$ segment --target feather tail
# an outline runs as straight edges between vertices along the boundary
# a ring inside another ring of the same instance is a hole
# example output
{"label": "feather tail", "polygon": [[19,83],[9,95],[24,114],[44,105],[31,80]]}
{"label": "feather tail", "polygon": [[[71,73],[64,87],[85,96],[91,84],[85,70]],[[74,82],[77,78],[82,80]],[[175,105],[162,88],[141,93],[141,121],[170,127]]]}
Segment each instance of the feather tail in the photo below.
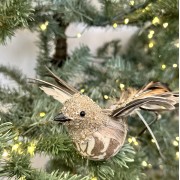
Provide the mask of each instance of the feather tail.
{"label": "feather tail", "polygon": [[119,102],[117,104],[115,109],[113,110],[111,115],[114,117],[125,116],[130,115],[134,110],[139,108],[152,111],[158,111],[171,110],[175,109],[175,105],[178,104],[179,99],[179,95],[180,94],[171,92],[167,87],[159,82],[153,83],[155,82],[150,82],[150,83],[140,90],[138,91],[134,89],[128,89],[128,91],[123,92]]}

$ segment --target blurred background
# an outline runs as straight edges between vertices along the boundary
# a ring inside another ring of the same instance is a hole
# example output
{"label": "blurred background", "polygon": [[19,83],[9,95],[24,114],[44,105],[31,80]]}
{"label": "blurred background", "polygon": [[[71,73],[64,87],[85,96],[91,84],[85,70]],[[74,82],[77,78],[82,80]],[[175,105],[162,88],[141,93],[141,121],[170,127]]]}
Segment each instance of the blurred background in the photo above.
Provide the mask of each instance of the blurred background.
{"label": "blurred background", "polygon": [[170,112],[159,112],[155,113],[143,111],[141,113],[151,128],[156,137],[165,158],[161,157],[149,132],[145,131],[141,133],[145,125],[134,115],[127,118],[128,134],[124,146],[116,156],[106,161],[94,161],[88,160],[79,155],[72,143],[64,126],[54,124],[52,120],[55,114],[62,108],[61,104],[43,93],[37,86],[29,82],[28,78],[38,78],[54,83],[49,76],[45,66],[49,68],[57,75],[91,98],[102,107],[107,107],[120,97],[122,92],[130,87],[140,88],[151,81],[159,81],[173,91],[177,92],[179,84],[179,66],[178,62],[179,42],[179,8],[177,0],[131,0],[127,1],[121,0],[97,0],[89,1],[71,0],[67,1],[55,0],[42,1],[38,0],[9,0],[1,2],[0,7],[0,128],[0,178],[50,180],[68,180],[107,180],[132,180],[147,179],[151,180],[168,179],[174,180],[178,178],[179,158],[178,108]]}

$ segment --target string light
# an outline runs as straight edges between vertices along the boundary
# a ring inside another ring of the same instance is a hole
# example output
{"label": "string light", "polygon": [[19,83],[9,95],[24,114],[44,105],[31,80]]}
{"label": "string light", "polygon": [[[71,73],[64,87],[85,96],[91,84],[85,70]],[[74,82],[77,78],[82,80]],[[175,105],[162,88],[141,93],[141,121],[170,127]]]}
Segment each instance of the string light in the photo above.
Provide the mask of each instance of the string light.
{"label": "string light", "polygon": [[17,180],[26,180],[26,176],[22,176]]}
{"label": "string light", "polygon": [[145,167],[147,167],[147,165],[148,165],[146,161],[142,161],[141,165]]}
{"label": "string light", "polygon": [[150,39],[152,38],[154,34],[154,30],[150,30],[148,36],[149,40]]}
{"label": "string light", "polygon": [[46,30],[49,23],[47,20],[46,22],[40,25],[40,29],[43,31],[45,31]]}
{"label": "string light", "polygon": [[81,89],[80,92],[83,93],[85,92],[85,89]]}
{"label": "string light", "polygon": [[117,28],[118,27],[117,23],[114,23],[113,26],[113,28]]}
{"label": "string light", "polygon": [[179,144],[175,139],[172,143],[174,146],[178,146]]}
{"label": "string light", "polygon": [[14,138],[15,141],[18,140],[19,137],[17,136],[15,137]]}
{"label": "string light", "polygon": [[132,138],[128,138],[128,142],[130,143],[134,142],[132,140]]}
{"label": "string light", "polygon": [[23,152],[21,148],[18,148],[18,152],[17,150],[18,154],[23,154]]}
{"label": "string light", "polygon": [[16,151],[15,152],[18,150],[19,146],[19,144],[14,144],[12,147],[12,151]]}
{"label": "string light", "polygon": [[151,39],[153,36],[153,34],[148,34],[148,38]]}
{"label": "string light", "polygon": [[104,95],[104,99],[108,100],[107,99],[109,98],[108,95]]}
{"label": "string light", "polygon": [[81,33],[77,33],[77,38],[80,38],[82,36]]}
{"label": "string light", "polygon": [[155,33],[154,30],[150,30],[149,32],[150,34],[154,34]]}
{"label": "string light", "polygon": [[145,10],[149,11],[151,9],[148,7],[146,7]]}
{"label": "string light", "polygon": [[148,48],[153,48],[154,44],[153,42],[150,42],[148,46],[150,47]]}
{"label": "string light", "polygon": [[35,143],[31,143],[29,147],[28,145],[27,151],[32,157],[34,154],[35,149],[36,147]]}
{"label": "string light", "polygon": [[174,44],[178,49],[179,47],[179,43],[180,42]]}
{"label": "string light", "polygon": [[44,31],[46,30],[47,26],[45,24],[41,24],[40,27],[41,30]]}
{"label": "string light", "polygon": [[128,3],[133,6],[135,4],[134,0],[132,0]]}
{"label": "string light", "polygon": [[134,137],[132,137],[132,142],[136,142],[136,138]]}
{"label": "string light", "polygon": [[129,23],[129,19],[127,17],[124,21],[124,24],[128,24]]}
{"label": "string light", "polygon": [[139,144],[136,140],[134,143],[135,146],[138,146]]}
{"label": "string light", "polygon": [[41,117],[43,117],[47,114],[44,112],[40,112],[39,115]]}
{"label": "string light", "polygon": [[131,143],[132,141],[135,146],[136,146],[140,145],[139,144],[136,139],[137,138],[133,137],[129,139]]}
{"label": "string light", "polygon": [[9,156],[9,154],[5,149],[2,154],[2,158],[3,157],[5,158]]}
{"label": "string light", "polygon": [[125,87],[125,85],[121,83],[120,84],[119,86],[122,91]]}
{"label": "string light", "polygon": [[47,26],[48,26],[49,22],[47,20],[44,24]]}
{"label": "string light", "polygon": [[154,24],[155,25],[160,23],[160,21],[158,17],[154,17],[153,21],[152,19],[152,24]]}
{"label": "string light", "polygon": [[179,158],[179,152],[176,152],[176,158],[180,159]]}
{"label": "string light", "polygon": [[166,28],[167,28],[168,24],[167,22],[165,23],[163,23],[163,27]]}
{"label": "string light", "polygon": [[163,70],[166,69],[166,65],[164,64],[163,63],[161,67]]}
{"label": "string light", "polygon": [[179,137],[177,135],[176,140],[179,141]]}
{"label": "string light", "polygon": [[94,177],[90,180],[97,180],[97,177]]}
{"label": "string light", "polygon": [[148,168],[152,168],[152,166],[149,162],[148,167]]}
{"label": "string light", "polygon": [[177,64],[173,64],[173,68],[177,68],[178,65]]}
{"label": "string light", "polygon": [[153,139],[150,140],[152,141],[150,142],[155,143],[155,140]]}

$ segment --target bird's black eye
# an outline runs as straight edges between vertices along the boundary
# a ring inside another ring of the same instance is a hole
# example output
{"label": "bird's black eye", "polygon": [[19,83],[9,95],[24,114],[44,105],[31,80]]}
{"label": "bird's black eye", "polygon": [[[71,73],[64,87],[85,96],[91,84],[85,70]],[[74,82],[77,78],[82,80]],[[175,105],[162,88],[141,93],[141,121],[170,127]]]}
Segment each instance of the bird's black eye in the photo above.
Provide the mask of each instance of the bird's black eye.
{"label": "bird's black eye", "polygon": [[81,111],[80,114],[81,117],[84,117],[86,113],[84,112],[86,111]]}

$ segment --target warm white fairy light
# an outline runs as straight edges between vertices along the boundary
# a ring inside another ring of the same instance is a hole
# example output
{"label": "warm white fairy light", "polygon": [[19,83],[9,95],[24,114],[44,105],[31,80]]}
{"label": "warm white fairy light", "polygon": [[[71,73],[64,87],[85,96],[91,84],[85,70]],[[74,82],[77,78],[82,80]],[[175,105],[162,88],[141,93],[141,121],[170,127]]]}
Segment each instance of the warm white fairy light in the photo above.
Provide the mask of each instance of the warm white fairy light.
{"label": "warm white fairy light", "polygon": [[149,164],[145,161],[142,161],[141,165],[145,167],[149,166],[147,165]]}
{"label": "warm white fairy light", "polygon": [[154,17],[152,21],[152,25],[153,23],[155,25],[160,23],[160,19],[158,17]]}
{"label": "warm white fairy light", "polygon": [[176,152],[176,158],[180,159],[179,158],[179,152]]}
{"label": "warm white fairy light", "polygon": [[177,135],[176,140],[179,141],[179,137]]}
{"label": "warm white fairy light", "polygon": [[136,139],[135,137],[131,137],[133,138],[128,138],[128,142],[131,143],[132,143],[136,146],[140,145],[139,144]]}
{"label": "warm white fairy light", "polygon": [[155,143],[155,140],[153,139],[150,140],[152,141],[150,142]]}
{"label": "warm white fairy light", "polygon": [[177,64],[173,64],[173,68],[177,68],[178,65]]}
{"label": "warm white fairy light", "polygon": [[178,146],[179,144],[175,139],[172,143],[174,146]]}
{"label": "warm white fairy light", "polygon": [[18,180],[26,180],[26,176],[20,176],[22,177],[18,178]]}
{"label": "warm white fairy light", "polygon": [[44,31],[45,31],[47,26],[45,24],[41,24],[40,27],[41,30]]}
{"label": "warm white fairy light", "polygon": [[48,26],[49,22],[47,20],[44,24],[47,26]]}
{"label": "warm white fairy light", "polygon": [[148,36],[149,40],[150,39],[152,38],[154,34],[154,30],[150,30]]}
{"label": "warm white fairy light", "polygon": [[122,84],[121,82],[119,86],[121,90],[124,90],[125,86],[123,83]]}
{"label": "warm white fairy light", "polygon": [[129,23],[129,19],[127,18],[125,19],[124,20],[124,24],[128,24]]}
{"label": "warm white fairy light", "polygon": [[153,34],[154,36],[155,31],[153,30],[151,30],[150,29],[149,34]]}
{"label": "warm white fairy light", "polygon": [[83,35],[81,33],[77,33],[77,38],[79,38]]}
{"label": "warm white fairy light", "polygon": [[31,143],[29,147],[28,145],[27,151],[32,157],[34,154],[34,152],[36,148],[36,144],[35,143]]}
{"label": "warm white fairy light", "polygon": [[178,49],[179,47],[179,43],[180,42],[174,44]]}
{"label": "warm white fairy light", "polygon": [[133,6],[135,4],[134,0],[132,0],[128,3]]}
{"label": "warm white fairy light", "polygon": [[132,140],[132,138],[128,138],[128,142],[130,143],[134,142]]}
{"label": "warm white fairy light", "polygon": [[97,180],[97,177],[94,177],[90,180]]}
{"label": "warm white fairy light", "polygon": [[41,24],[40,27],[41,30],[44,31],[46,30],[49,23],[47,20],[46,22]]}
{"label": "warm white fairy light", "polygon": [[148,34],[148,38],[151,39],[153,36],[153,34]]}
{"label": "warm white fairy light", "polygon": [[113,28],[117,28],[118,27],[117,23],[114,23],[113,26]]}
{"label": "warm white fairy light", "polygon": [[167,23],[163,23],[163,27],[166,28],[168,27],[168,23],[166,22]]}
{"label": "warm white fairy light", "polygon": [[147,11],[151,10],[150,9],[148,6],[144,9]]}
{"label": "warm white fairy light", "polygon": [[14,138],[15,141],[19,139],[18,135],[17,137],[16,135]]}
{"label": "warm white fairy light", "polygon": [[161,67],[163,70],[166,69],[166,65],[164,64],[162,64]]}
{"label": "warm white fairy light", "polygon": [[109,99],[109,96],[108,95],[104,95],[104,99],[107,99],[105,100]]}
{"label": "warm white fairy light", "polygon": [[43,117],[47,114],[44,112],[40,112],[39,115],[41,117]]}
{"label": "warm white fairy light", "polygon": [[150,42],[148,46],[150,47],[148,48],[153,48],[154,44],[153,42]]}
{"label": "warm white fairy light", "polygon": [[136,142],[136,138],[134,137],[132,137],[132,142]]}
{"label": "warm white fairy light", "polygon": [[85,89],[81,89],[80,92],[83,93],[85,92]]}
{"label": "warm white fairy light", "polygon": [[12,147],[12,151],[17,151],[19,147],[19,144],[14,144]]}
{"label": "warm white fairy light", "polygon": [[139,144],[136,140],[134,143],[135,146],[138,146]]}
{"label": "warm white fairy light", "polygon": [[2,154],[2,158],[3,157],[5,158],[9,156],[9,154],[5,149]]}

